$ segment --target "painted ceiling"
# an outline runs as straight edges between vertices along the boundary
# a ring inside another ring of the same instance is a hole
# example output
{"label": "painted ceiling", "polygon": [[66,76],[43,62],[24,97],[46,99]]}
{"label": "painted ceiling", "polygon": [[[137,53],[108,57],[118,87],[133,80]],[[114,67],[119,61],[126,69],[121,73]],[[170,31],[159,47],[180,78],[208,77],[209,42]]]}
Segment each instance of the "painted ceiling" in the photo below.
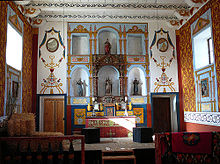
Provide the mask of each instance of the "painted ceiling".
{"label": "painted ceiling", "polygon": [[86,22],[140,22],[159,21],[163,21],[172,27],[179,27],[203,5],[209,0],[31,0],[27,1],[18,1],[16,2],[21,10],[26,16],[30,18],[33,25],[40,25],[40,22],[49,21],[57,21]]}

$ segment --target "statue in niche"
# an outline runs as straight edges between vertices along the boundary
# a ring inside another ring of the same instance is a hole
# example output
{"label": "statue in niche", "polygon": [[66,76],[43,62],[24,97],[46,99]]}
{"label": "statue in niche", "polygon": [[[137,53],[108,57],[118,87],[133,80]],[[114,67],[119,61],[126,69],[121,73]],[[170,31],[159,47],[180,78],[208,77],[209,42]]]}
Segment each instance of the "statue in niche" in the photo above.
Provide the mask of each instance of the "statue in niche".
{"label": "statue in niche", "polygon": [[111,53],[111,45],[109,41],[108,42],[108,37],[105,43],[105,55],[107,55]]}
{"label": "statue in niche", "polygon": [[136,77],[133,82],[134,87],[134,91],[133,95],[138,95],[138,88],[139,82]]}
{"label": "statue in niche", "polygon": [[77,88],[77,92],[79,97],[82,97],[83,95],[83,87],[84,83],[81,79],[81,77],[77,82],[76,80]]}
{"label": "statue in niche", "polygon": [[105,95],[111,95],[112,93],[112,83],[110,79],[108,79],[110,78],[106,79],[105,86]]}
{"label": "statue in niche", "polygon": [[86,87],[88,86],[85,81],[84,79],[83,81],[83,95],[87,96],[86,95]]}

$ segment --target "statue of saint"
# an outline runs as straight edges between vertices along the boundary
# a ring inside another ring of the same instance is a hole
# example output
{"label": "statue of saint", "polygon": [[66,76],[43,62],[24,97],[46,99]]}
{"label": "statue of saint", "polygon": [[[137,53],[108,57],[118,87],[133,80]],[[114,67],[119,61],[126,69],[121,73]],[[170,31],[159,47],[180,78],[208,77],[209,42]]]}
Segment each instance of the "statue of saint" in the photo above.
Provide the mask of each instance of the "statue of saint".
{"label": "statue of saint", "polygon": [[76,80],[77,88],[77,92],[79,97],[82,97],[83,95],[83,84],[84,84],[81,79],[81,77],[77,82]]}
{"label": "statue of saint", "polygon": [[105,55],[107,55],[111,53],[111,45],[108,40],[108,38],[105,43]]}
{"label": "statue of saint", "polygon": [[138,88],[139,82],[136,77],[133,82],[134,86],[134,94],[132,95],[138,95]]}
{"label": "statue of saint", "polygon": [[110,79],[108,79],[110,78],[106,79],[105,86],[105,95],[111,95],[112,93],[112,83]]}

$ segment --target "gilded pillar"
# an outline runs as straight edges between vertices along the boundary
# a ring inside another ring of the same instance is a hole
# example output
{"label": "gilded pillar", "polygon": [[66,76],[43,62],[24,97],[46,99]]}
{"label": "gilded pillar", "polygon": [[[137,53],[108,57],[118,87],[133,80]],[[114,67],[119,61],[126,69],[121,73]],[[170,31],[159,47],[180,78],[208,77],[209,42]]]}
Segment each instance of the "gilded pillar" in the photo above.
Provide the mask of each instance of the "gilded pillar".
{"label": "gilded pillar", "polygon": [[70,87],[70,83],[71,77],[70,78],[71,68],[70,70],[71,64],[71,54],[70,50],[71,44],[71,33],[69,29],[68,30],[67,34],[68,34],[67,42],[68,46],[67,59],[67,88],[68,86],[67,93],[67,104],[71,104]]}

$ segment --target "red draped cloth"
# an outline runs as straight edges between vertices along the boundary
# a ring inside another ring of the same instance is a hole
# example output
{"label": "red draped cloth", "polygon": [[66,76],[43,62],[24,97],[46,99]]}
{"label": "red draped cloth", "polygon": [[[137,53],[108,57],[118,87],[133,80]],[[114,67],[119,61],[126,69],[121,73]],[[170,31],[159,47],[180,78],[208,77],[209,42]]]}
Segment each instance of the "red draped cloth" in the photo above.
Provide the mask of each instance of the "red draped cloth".
{"label": "red draped cloth", "polygon": [[208,132],[187,132],[179,132],[175,133],[172,133],[172,152],[183,153],[202,153],[211,154],[212,150],[212,133]]}

